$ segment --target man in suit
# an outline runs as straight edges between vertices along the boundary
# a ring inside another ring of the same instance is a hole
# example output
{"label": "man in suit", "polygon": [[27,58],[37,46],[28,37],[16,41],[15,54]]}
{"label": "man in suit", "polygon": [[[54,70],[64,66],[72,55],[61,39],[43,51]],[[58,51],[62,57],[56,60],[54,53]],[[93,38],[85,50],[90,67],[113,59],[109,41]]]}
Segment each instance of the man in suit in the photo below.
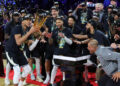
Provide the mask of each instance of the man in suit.
{"label": "man in suit", "polygon": [[103,70],[105,71],[105,75],[101,77],[99,81],[98,80],[98,85],[101,86],[120,86],[120,53],[115,52],[113,48],[115,47],[112,48],[112,46],[110,47],[106,47],[100,46],[98,45],[98,41],[93,39],[94,40],[91,40],[88,44],[88,50],[90,51],[90,55],[91,54],[95,53],[97,55],[97,59],[98,59],[101,65]]}

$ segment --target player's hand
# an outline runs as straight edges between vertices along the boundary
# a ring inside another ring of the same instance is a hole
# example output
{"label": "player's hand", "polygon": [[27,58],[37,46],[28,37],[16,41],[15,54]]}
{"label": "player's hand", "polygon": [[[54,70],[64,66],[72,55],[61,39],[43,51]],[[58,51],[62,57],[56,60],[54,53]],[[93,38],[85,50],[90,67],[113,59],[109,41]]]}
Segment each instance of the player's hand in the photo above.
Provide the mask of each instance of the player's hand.
{"label": "player's hand", "polygon": [[44,43],[48,42],[44,39],[40,39],[42,40],[40,42]]}
{"label": "player's hand", "polygon": [[46,32],[45,37],[50,38],[52,37],[52,33],[47,33]]}
{"label": "player's hand", "polygon": [[116,41],[120,39],[120,36],[117,34],[115,34],[114,38]]}
{"label": "player's hand", "polygon": [[30,34],[37,32],[39,32],[39,30],[37,26],[32,26],[29,32],[30,32]]}
{"label": "player's hand", "polygon": [[118,82],[118,81],[120,78],[120,72],[117,72],[112,75],[112,79],[117,82]]}
{"label": "player's hand", "polygon": [[73,42],[77,44],[81,44],[81,42],[76,40],[73,40]]}
{"label": "player's hand", "polygon": [[65,37],[63,33],[59,32],[61,33],[58,33],[59,36],[63,38]]}
{"label": "player's hand", "polygon": [[111,48],[116,49],[117,48],[117,44],[113,43],[111,44]]}
{"label": "player's hand", "polygon": [[42,34],[42,36],[45,36],[46,34],[45,30]]}
{"label": "player's hand", "polygon": [[76,10],[80,8],[81,10],[82,8],[83,7],[79,4],[76,8]]}

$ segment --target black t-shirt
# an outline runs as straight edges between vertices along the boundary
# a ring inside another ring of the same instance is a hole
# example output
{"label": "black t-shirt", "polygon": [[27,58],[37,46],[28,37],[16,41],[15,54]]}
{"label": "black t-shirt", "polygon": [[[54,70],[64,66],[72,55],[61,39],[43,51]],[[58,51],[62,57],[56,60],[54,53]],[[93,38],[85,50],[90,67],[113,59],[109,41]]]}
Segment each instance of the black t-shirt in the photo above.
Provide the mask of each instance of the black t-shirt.
{"label": "black t-shirt", "polygon": [[[56,25],[56,19],[52,17],[50,17],[46,20],[45,24],[48,28],[48,32],[50,33],[54,31],[53,30],[57,28]],[[67,19],[64,15],[63,18],[64,16],[64,21],[63,19],[64,23],[64,26],[67,27]]]}
{"label": "black t-shirt", "polygon": [[[11,52],[17,55],[23,54],[22,53],[25,49],[26,51],[25,44],[26,43],[22,43],[19,47],[16,43],[15,36],[17,34],[21,34],[22,37],[25,33],[23,30],[21,25],[18,25],[12,30],[10,38],[6,44],[6,48],[5,46],[6,50],[6,51]],[[26,31],[27,33],[27,30]]]}
{"label": "black t-shirt", "polygon": [[[11,36],[12,32],[12,31],[15,27],[15,26],[19,24],[19,23],[14,24],[16,23],[12,20],[10,21],[5,25],[4,34],[8,34],[6,35]],[[5,42],[5,47],[6,45],[9,39],[6,39]],[[5,48],[5,49],[6,49],[7,48]]]}
{"label": "black t-shirt", "polygon": [[13,28],[17,25],[19,25],[19,23],[16,23],[12,20],[6,24],[5,29],[5,34],[8,34],[10,36]]}
{"label": "black t-shirt", "polygon": [[72,34],[80,34],[82,32],[82,28],[80,27],[76,24],[72,27],[68,27],[72,30]]}
{"label": "black t-shirt", "polygon": [[72,38],[72,34],[70,29],[69,28],[65,28],[61,31],[57,28],[57,29],[54,30],[52,36],[54,44],[54,55],[64,55],[65,56],[69,55],[70,51],[70,45],[69,45],[65,42],[64,38],[59,37],[58,34],[59,32],[62,32],[67,38]]}
{"label": "black t-shirt", "polygon": [[14,21],[11,21],[7,23],[5,27],[5,34],[11,35],[12,30],[15,26],[16,25],[12,22]]}
{"label": "black t-shirt", "polygon": [[[39,41],[34,49],[30,52],[32,57],[38,57],[42,56],[43,53],[44,55],[45,47],[45,43],[43,43]],[[34,40],[36,40],[34,36],[33,35],[32,40],[36,41]]]}
{"label": "black t-shirt", "polygon": [[51,17],[47,19],[45,24],[48,28],[48,32],[51,33],[56,27],[56,20],[52,17]]}
{"label": "black t-shirt", "polygon": [[35,47],[33,51],[31,51],[31,56],[34,57],[38,57],[43,56],[41,55],[45,53],[44,52],[45,44],[43,43],[38,42],[37,46]]}
{"label": "black t-shirt", "polygon": [[[70,47],[70,53],[71,55],[69,56],[80,56],[82,52],[81,45],[77,44],[73,42],[71,46]],[[82,33],[82,29],[76,24],[75,23],[74,27],[70,27],[71,31],[72,29],[72,34],[81,34]],[[73,39],[77,39],[75,38],[73,37]],[[78,38],[77,40],[79,40]]]}
{"label": "black t-shirt", "polygon": [[[78,18],[77,23],[78,21],[78,25],[80,25],[80,26],[84,28],[84,27],[87,22],[87,21],[91,19],[93,14],[91,10],[89,9],[87,9],[83,11],[82,9],[78,9],[76,15],[77,13]],[[82,25],[83,26],[81,26],[81,25]]]}
{"label": "black t-shirt", "polygon": [[92,38],[96,39],[98,41],[99,45],[109,46],[110,44],[109,40],[108,39],[105,35],[104,33],[99,30],[96,30],[94,34],[93,36],[92,34]]}

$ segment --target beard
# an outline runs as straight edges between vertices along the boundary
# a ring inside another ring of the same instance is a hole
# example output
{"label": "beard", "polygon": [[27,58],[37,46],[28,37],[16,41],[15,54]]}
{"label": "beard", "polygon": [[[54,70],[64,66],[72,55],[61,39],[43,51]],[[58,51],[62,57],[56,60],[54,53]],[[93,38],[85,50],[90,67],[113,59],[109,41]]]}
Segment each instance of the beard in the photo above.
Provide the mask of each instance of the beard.
{"label": "beard", "polygon": [[90,33],[90,29],[88,29],[87,28],[86,33],[88,36],[88,38],[93,38],[94,34],[92,34]]}
{"label": "beard", "polygon": [[63,28],[62,24],[61,26],[58,27],[57,25],[58,30],[59,29]]}
{"label": "beard", "polygon": [[90,34],[90,28],[87,28],[86,31],[87,34]]}

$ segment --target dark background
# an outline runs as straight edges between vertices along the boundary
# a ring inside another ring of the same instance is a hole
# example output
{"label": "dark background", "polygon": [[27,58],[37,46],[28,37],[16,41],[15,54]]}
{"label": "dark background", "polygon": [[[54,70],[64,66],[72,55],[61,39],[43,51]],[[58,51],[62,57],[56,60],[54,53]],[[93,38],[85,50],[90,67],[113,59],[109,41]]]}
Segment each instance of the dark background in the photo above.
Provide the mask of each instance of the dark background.
{"label": "dark background", "polygon": [[[20,8],[24,9],[22,8],[31,9],[36,8],[34,9],[38,8],[46,10],[49,10],[55,1],[58,1],[61,9],[62,9],[66,12],[70,9],[75,9],[78,4],[85,1],[85,2],[89,1],[87,2],[91,1],[95,3],[100,2],[104,4],[105,6],[105,7],[109,5],[110,1],[111,0],[0,0],[0,5],[1,3],[4,4],[7,8],[9,5],[7,4],[11,4],[14,8],[13,9],[16,7],[18,9],[22,9]],[[117,0],[119,6],[120,1],[119,3],[118,0]]]}

